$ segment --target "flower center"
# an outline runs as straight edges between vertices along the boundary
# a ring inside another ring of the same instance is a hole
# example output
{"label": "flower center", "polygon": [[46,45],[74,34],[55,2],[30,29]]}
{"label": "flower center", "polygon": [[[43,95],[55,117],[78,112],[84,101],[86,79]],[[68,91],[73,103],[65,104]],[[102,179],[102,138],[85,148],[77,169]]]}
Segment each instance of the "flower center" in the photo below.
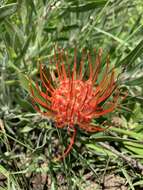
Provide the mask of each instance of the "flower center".
{"label": "flower center", "polygon": [[60,86],[56,89],[55,90],[52,96],[51,107],[53,111],[54,109],[57,115],[56,114],[56,118],[58,123],[66,123],[66,124],[71,126],[77,123],[84,122],[90,122],[92,118],[92,115],[88,114],[94,110],[93,106],[91,105],[91,101],[94,95],[93,88],[91,81],[85,81],[77,80],[67,79],[60,81]]}

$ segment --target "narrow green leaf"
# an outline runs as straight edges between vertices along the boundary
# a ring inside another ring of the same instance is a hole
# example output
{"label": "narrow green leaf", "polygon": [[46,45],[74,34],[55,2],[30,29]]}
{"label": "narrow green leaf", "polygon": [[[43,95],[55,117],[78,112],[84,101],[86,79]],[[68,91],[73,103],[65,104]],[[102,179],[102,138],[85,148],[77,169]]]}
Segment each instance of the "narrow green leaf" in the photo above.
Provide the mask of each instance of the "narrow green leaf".
{"label": "narrow green leaf", "polygon": [[111,141],[116,142],[131,142],[135,143],[142,142],[140,141],[139,141],[127,138],[114,137],[110,136],[104,136],[102,135],[98,137],[98,136],[95,135],[97,134],[93,134],[93,136],[92,134],[90,138],[93,142],[94,139],[96,142],[102,142],[106,141],[110,142],[108,141],[113,142]]}
{"label": "narrow green leaf", "polygon": [[[41,97],[38,91],[35,86],[34,81],[33,83],[32,79],[30,79],[25,75],[21,73],[20,73],[18,74],[20,83],[23,88],[30,94],[31,94],[31,88],[33,89],[34,95],[40,99],[45,102],[47,102],[42,96]],[[31,87],[30,86],[31,84]]]}
{"label": "narrow green leaf", "polygon": [[143,148],[139,148],[127,145],[125,145],[126,148],[130,150],[130,151],[135,153],[137,155],[143,156]]}
{"label": "narrow green leaf", "polygon": [[142,76],[138,78],[137,78],[124,81],[124,85],[125,84],[129,86],[142,85],[143,85],[143,76]]}
{"label": "narrow green leaf", "polygon": [[19,80],[21,85],[26,91],[30,92],[29,85],[30,82],[28,77],[25,75],[21,73],[17,74],[19,75]]}
{"label": "narrow green leaf", "polygon": [[115,132],[130,136],[131,137],[135,139],[142,140],[143,140],[143,135],[139,133],[136,133],[136,132],[125,129],[118,128],[114,127],[111,127],[110,130],[115,131]]}
{"label": "narrow green leaf", "polygon": [[143,150],[143,144],[134,142],[123,142],[124,145],[129,145],[130,146],[139,148]]}
{"label": "narrow green leaf", "polygon": [[121,169],[123,173],[123,174],[127,180],[128,183],[131,189],[131,190],[135,190],[133,186],[132,181],[126,170],[123,168],[121,168]]}
{"label": "narrow green leaf", "polygon": [[37,14],[36,7],[33,0],[27,1],[29,0],[26,0],[27,5],[30,5],[32,10],[33,10],[35,14]]}
{"label": "narrow green leaf", "polygon": [[17,25],[15,23],[11,22],[8,20],[6,20],[4,24],[5,27],[8,34],[8,39],[6,38],[5,40],[7,43],[8,48],[10,46],[14,47],[14,50],[20,49],[21,50],[23,45],[25,41],[25,37],[23,32],[21,28]]}
{"label": "narrow green leaf", "polygon": [[134,63],[135,60],[140,56],[141,56],[141,55],[143,52],[143,40],[141,40],[137,46],[123,59],[117,64],[117,66],[122,65],[128,66],[133,64],[131,63]]}
{"label": "narrow green leaf", "polygon": [[108,150],[105,150],[105,149],[94,144],[86,144],[86,147],[93,150],[98,154],[108,155],[113,156],[117,156]]}
{"label": "narrow green leaf", "polygon": [[0,173],[4,175],[4,176],[8,178],[10,173],[1,165],[0,166]]}
{"label": "narrow green leaf", "polygon": [[30,44],[32,35],[29,35],[25,43],[24,44],[19,56],[17,57],[15,62],[16,62],[23,57],[26,53],[28,49],[29,45]]}
{"label": "narrow green leaf", "polygon": [[22,128],[21,133],[27,133],[31,131],[32,129],[33,131],[33,128],[29,126],[24,126],[26,127]]}
{"label": "narrow green leaf", "polygon": [[83,12],[91,10],[96,8],[100,8],[104,6],[106,4],[107,0],[100,0],[102,1],[97,1],[84,4],[83,5],[73,6],[68,7],[67,10],[71,12]]}
{"label": "narrow green leaf", "polygon": [[[72,31],[70,30],[76,29],[80,26],[78,24],[74,24],[72,25],[63,26],[60,31],[63,32]],[[52,33],[52,32],[57,30],[57,27],[46,27],[43,29],[47,32]]]}
{"label": "narrow green leaf", "polygon": [[0,21],[1,21],[5,18],[11,15],[16,12],[17,8],[17,5],[19,4],[15,3],[10,3],[12,4],[8,4],[4,6],[0,7]]}
{"label": "narrow green leaf", "polygon": [[140,180],[136,182],[132,185],[137,186],[142,185],[143,187],[143,180]]}

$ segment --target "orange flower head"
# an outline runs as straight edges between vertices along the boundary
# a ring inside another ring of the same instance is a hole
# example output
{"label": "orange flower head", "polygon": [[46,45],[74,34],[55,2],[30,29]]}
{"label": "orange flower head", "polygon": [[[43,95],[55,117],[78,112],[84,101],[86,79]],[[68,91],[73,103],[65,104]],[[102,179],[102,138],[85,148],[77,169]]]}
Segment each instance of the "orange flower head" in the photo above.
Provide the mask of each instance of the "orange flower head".
{"label": "orange flower head", "polygon": [[[42,65],[40,65],[40,76],[42,87],[36,83],[33,88],[31,81],[30,84],[31,95],[35,109],[43,115],[51,118],[55,121],[56,127],[61,128],[68,127],[68,129],[73,129],[73,133],[70,144],[63,156],[67,155],[71,149],[75,139],[76,131],[75,125],[77,125],[82,129],[88,132],[93,132],[102,131],[105,130],[90,123],[94,119],[111,112],[116,108],[118,100],[119,95],[119,91],[116,83],[114,77],[114,69],[109,70],[109,55],[107,58],[105,68],[102,74],[102,79],[99,80],[98,78],[101,68],[101,63],[102,49],[100,49],[97,55],[94,63],[93,63],[91,54],[83,51],[81,60],[79,65],[77,59],[77,53],[75,48],[73,68],[71,72],[70,70],[69,59],[67,54],[62,50],[58,49],[57,55],[55,52],[53,59],[56,65],[56,72],[51,71],[49,78],[44,70]],[[84,73],[85,67],[84,63],[86,60],[88,63],[88,67],[87,71],[90,71]],[[67,70],[65,63],[69,65]],[[41,111],[41,107],[43,107],[44,111]]]}

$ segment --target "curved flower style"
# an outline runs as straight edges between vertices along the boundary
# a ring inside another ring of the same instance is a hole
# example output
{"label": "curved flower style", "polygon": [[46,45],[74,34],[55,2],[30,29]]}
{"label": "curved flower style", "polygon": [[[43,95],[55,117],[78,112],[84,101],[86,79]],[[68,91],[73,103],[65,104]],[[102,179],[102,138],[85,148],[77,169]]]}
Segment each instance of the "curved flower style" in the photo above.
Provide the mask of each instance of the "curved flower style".
{"label": "curved flower style", "polygon": [[[95,60],[95,64],[93,63],[91,54],[83,51],[81,60],[78,66],[76,49],[75,48],[73,68],[71,72],[70,70],[69,59],[67,53],[62,50],[58,49],[57,55],[55,52],[53,59],[56,65],[56,72],[51,71],[49,77],[43,69],[42,63],[40,66],[40,76],[42,87],[36,83],[33,88],[31,81],[30,84],[30,89],[34,107],[39,112],[43,115],[51,118],[55,121],[56,127],[61,128],[67,127],[68,130],[72,130],[73,134],[71,138],[70,143],[64,154],[62,158],[67,155],[70,151],[72,147],[76,135],[76,131],[75,124],[79,126],[82,129],[88,132],[93,132],[102,131],[106,129],[91,124],[92,118],[98,118],[101,116],[113,111],[117,105],[119,95],[119,91],[116,84],[114,77],[114,69],[109,70],[109,56],[107,58],[104,71],[102,73],[102,78],[100,81],[98,78],[101,68],[101,64],[102,48],[98,52]],[[85,68],[84,61],[88,61],[88,69],[84,72]],[[66,71],[66,66],[68,63],[68,68]]]}

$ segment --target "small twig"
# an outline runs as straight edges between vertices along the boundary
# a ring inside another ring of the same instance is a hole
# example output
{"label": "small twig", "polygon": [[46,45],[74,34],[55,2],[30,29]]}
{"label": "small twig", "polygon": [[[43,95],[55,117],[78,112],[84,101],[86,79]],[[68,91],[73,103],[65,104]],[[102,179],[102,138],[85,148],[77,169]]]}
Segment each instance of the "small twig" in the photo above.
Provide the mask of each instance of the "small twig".
{"label": "small twig", "polygon": [[141,171],[142,175],[143,173],[143,165],[136,160],[128,156],[121,153],[108,144],[101,142],[99,142],[100,145],[106,149],[110,150],[111,152],[115,154],[121,158],[131,166],[134,168],[135,168]]}

